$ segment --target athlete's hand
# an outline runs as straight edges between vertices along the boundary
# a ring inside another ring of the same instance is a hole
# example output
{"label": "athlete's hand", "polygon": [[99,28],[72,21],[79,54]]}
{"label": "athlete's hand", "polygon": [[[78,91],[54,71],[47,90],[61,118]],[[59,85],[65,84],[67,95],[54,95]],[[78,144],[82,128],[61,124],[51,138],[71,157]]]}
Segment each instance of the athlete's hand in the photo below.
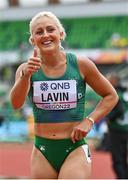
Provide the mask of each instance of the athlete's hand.
{"label": "athlete's hand", "polygon": [[71,139],[73,143],[74,143],[79,140],[83,139],[88,133],[91,129],[93,125],[92,122],[91,122],[86,119],[84,119],[81,123],[74,127],[72,132],[71,135]]}
{"label": "athlete's hand", "polygon": [[25,75],[31,76],[31,75],[39,70],[41,66],[41,59],[36,55],[38,55],[37,50],[37,48],[34,48],[33,56],[30,58],[28,60],[26,64],[27,65],[25,65],[23,70]]}

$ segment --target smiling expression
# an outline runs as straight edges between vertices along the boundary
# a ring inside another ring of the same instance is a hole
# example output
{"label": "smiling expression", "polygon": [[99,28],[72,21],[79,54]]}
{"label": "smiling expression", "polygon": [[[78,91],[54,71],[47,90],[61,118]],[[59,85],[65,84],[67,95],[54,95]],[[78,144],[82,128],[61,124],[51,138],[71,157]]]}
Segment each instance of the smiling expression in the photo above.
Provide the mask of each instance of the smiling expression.
{"label": "smiling expression", "polygon": [[62,38],[63,32],[60,32],[59,28],[58,27],[55,22],[54,22],[52,18],[48,17],[44,16],[46,17],[41,17],[36,20],[33,24],[32,29],[32,39],[31,39],[33,44],[37,46],[38,46],[39,49],[43,52],[49,51],[57,49],[59,49],[60,39]]}

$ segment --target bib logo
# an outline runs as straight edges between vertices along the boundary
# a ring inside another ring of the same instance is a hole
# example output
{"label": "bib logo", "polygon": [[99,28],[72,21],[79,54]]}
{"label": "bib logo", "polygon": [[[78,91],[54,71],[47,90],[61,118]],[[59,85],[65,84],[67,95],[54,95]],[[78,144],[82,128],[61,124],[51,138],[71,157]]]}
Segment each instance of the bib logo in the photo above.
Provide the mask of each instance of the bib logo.
{"label": "bib logo", "polygon": [[63,89],[61,90],[66,89],[70,89],[70,84],[67,82],[63,82],[65,83],[52,83],[50,87],[51,87],[52,90],[58,90]]}
{"label": "bib logo", "polygon": [[[67,82],[61,84],[59,83],[51,83],[50,87],[51,90],[55,90],[66,89],[70,89],[70,84]],[[49,88],[49,87],[48,83],[44,82],[40,84],[40,89],[43,91],[47,91]]]}
{"label": "bib logo", "polygon": [[48,89],[48,84],[44,82],[40,84],[40,89],[43,91],[47,91]]}

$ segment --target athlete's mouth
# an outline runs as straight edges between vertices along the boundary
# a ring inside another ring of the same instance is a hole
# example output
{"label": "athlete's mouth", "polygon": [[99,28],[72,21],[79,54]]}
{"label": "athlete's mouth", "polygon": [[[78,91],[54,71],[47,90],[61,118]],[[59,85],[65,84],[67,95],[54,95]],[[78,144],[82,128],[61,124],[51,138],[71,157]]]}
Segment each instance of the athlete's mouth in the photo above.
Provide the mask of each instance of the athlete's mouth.
{"label": "athlete's mouth", "polygon": [[51,45],[53,43],[51,42],[53,41],[50,40],[42,42],[43,45]]}

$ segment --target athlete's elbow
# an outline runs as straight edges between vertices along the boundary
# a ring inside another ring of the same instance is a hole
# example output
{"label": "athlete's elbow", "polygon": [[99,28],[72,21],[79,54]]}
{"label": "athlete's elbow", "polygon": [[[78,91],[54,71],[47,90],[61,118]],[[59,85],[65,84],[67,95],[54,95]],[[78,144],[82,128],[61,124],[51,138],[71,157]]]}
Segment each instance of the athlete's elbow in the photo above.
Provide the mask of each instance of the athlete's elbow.
{"label": "athlete's elbow", "polygon": [[118,102],[119,101],[119,97],[117,93],[118,92],[114,92],[111,96],[111,100],[112,108],[114,108]]}
{"label": "athlete's elbow", "polygon": [[22,106],[22,104],[20,103],[18,103],[12,100],[11,103],[12,106],[14,110],[17,110],[21,108]]}
{"label": "athlete's elbow", "polygon": [[16,98],[12,96],[10,96],[10,101],[12,106],[14,110],[17,110],[21,108],[23,104],[23,102],[22,104],[19,100],[19,98]]}
{"label": "athlete's elbow", "polygon": [[23,105],[13,104],[12,102],[12,106],[14,110],[19,110],[22,106]]}

